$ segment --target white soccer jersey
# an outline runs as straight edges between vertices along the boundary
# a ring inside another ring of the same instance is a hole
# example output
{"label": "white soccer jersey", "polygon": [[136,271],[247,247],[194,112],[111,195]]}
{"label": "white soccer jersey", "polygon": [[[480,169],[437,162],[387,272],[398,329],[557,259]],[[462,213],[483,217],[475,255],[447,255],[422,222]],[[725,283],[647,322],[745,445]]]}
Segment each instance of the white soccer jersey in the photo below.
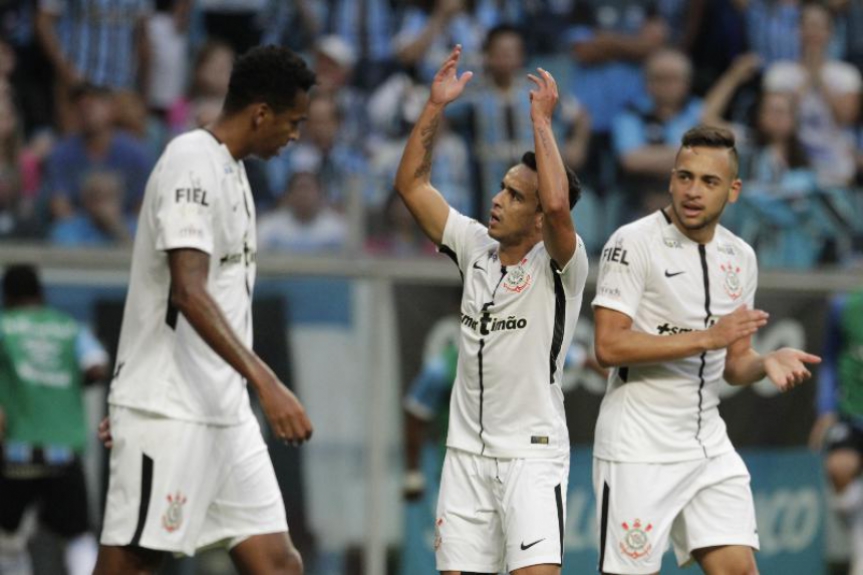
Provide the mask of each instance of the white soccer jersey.
{"label": "white soccer jersey", "polygon": [[534,246],[518,265],[502,266],[498,256],[498,242],[489,237],[487,228],[451,208],[445,227],[441,250],[454,258],[461,272],[464,284],[461,305],[461,330],[456,380],[452,391],[447,446],[477,454],[500,458],[555,457],[569,452],[569,439],[564,410],[561,382],[564,358],[574,333],[588,270],[588,262],[583,242],[577,237],[577,250],[561,270],[552,260],[542,242]]}
{"label": "white soccer jersey", "polygon": [[[701,245],[683,235],[664,212],[660,211],[620,228],[610,239],[602,252],[596,297],[591,305],[616,310],[632,318],[632,330],[660,336],[705,329],[744,303],[753,306],[757,280],[756,256],[750,246],[721,226],[717,226],[713,241]],[[720,349],[679,360],[647,365],[623,366],[612,370],[596,426],[594,456],[606,460],[626,462],[676,462],[716,456],[733,450],[718,410],[720,385],[727,351]]]}
{"label": "white soccer jersey", "polygon": [[251,301],[256,269],[255,209],[243,163],[236,161],[226,147],[205,130],[197,130],[177,137],[168,146],[148,179],[135,240],[129,290],[125,306],[115,373],[109,396],[110,404],[135,408],[178,419],[215,424],[237,424],[252,416],[245,383],[242,377],[205,343],[169,300],[170,278],[167,250],[186,248],[199,250],[210,255],[208,290],[236,334],[249,347],[252,342]]}

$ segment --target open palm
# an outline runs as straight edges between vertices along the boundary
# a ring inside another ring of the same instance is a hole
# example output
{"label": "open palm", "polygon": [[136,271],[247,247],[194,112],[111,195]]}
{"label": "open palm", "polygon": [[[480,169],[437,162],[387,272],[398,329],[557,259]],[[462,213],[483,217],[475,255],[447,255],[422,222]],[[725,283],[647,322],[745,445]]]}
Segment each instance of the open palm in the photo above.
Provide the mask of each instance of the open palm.
{"label": "open palm", "polygon": [[798,350],[790,348],[782,348],[765,356],[764,365],[767,375],[774,385],[781,391],[786,391],[802,383],[812,375],[805,364],[816,364],[821,362],[821,358],[817,356]]}
{"label": "open palm", "polygon": [[434,104],[445,105],[451,102],[460,96],[463,91],[465,86],[474,74],[471,72],[465,72],[459,77],[457,71],[457,65],[460,58],[462,48],[458,44],[450,54],[435,76],[431,86],[430,99]]}

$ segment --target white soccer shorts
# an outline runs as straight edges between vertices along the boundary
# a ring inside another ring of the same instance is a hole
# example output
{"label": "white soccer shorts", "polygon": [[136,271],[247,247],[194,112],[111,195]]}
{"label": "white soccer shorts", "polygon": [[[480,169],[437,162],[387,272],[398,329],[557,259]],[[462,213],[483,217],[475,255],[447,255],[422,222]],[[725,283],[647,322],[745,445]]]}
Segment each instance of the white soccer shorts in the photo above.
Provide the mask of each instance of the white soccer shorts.
{"label": "white soccer shorts", "polygon": [[110,476],[101,541],[102,545],[123,546],[131,545],[156,550],[193,555],[196,550],[217,545],[230,548],[253,535],[287,532],[287,525],[283,501],[272,464],[257,421],[253,418],[244,424],[233,426],[216,426],[169,419],[137,410],[111,406],[110,417],[113,446],[110,456]]}
{"label": "white soccer shorts", "polygon": [[445,457],[436,517],[436,567],[440,571],[495,573],[541,564],[561,564],[569,463],[569,456],[552,459],[498,459],[477,455],[454,449],[448,449]]}
{"label": "white soccer shorts", "polygon": [[735,451],[715,457],[687,462],[658,464],[614,462],[593,458],[593,482],[596,495],[600,545],[600,572],[624,575],[639,575],[657,573],[670,538],[679,566],[692,562],[692,550],[715,546],[738,545],[760,548],[749,474],[743,461]]}

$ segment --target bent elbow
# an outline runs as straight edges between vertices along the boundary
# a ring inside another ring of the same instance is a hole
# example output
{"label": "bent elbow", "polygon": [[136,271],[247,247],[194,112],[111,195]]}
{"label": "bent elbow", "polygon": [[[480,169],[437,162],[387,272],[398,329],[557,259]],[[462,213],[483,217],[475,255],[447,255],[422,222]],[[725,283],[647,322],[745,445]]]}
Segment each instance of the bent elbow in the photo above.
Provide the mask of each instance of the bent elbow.
{"label": "bent elbow", "polygon": [[597,362],[603,369],[607,369],[616,367],[616,363],[614,354],[607,344],[598,342],[595,343],[595,354]]}

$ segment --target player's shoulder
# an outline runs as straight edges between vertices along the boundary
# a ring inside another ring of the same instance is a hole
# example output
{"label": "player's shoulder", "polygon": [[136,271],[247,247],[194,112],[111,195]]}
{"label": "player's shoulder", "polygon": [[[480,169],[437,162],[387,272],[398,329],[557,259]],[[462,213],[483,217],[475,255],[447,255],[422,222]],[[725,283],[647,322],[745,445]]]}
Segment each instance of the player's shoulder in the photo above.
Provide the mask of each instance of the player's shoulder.
{"label": "player's shoulder", "polygon": [[747,242],[722,225],[718,225],[716,235],[716,244],[719,251],[732,256],[738,255],[743,258],[753,261],[757,260],[756,252]]}
{"label": "player's shoulder", "polygon": [[202,129],[196,129],[179,135],[175,137],[167,144],[164,155],[174,158],[182,158],[190,160],[198,159],[203,160],[213,157],[218,153],[218,143],[212,135]]}
{"label": "player's shoulder", "polygon": [[657,211],[620,227],[614,232],[609,240],[609,244],[618,243],[624,241],[633,244],[650,244],[658,238],[661,238],[663,229],[669,225],[661,211]]}

